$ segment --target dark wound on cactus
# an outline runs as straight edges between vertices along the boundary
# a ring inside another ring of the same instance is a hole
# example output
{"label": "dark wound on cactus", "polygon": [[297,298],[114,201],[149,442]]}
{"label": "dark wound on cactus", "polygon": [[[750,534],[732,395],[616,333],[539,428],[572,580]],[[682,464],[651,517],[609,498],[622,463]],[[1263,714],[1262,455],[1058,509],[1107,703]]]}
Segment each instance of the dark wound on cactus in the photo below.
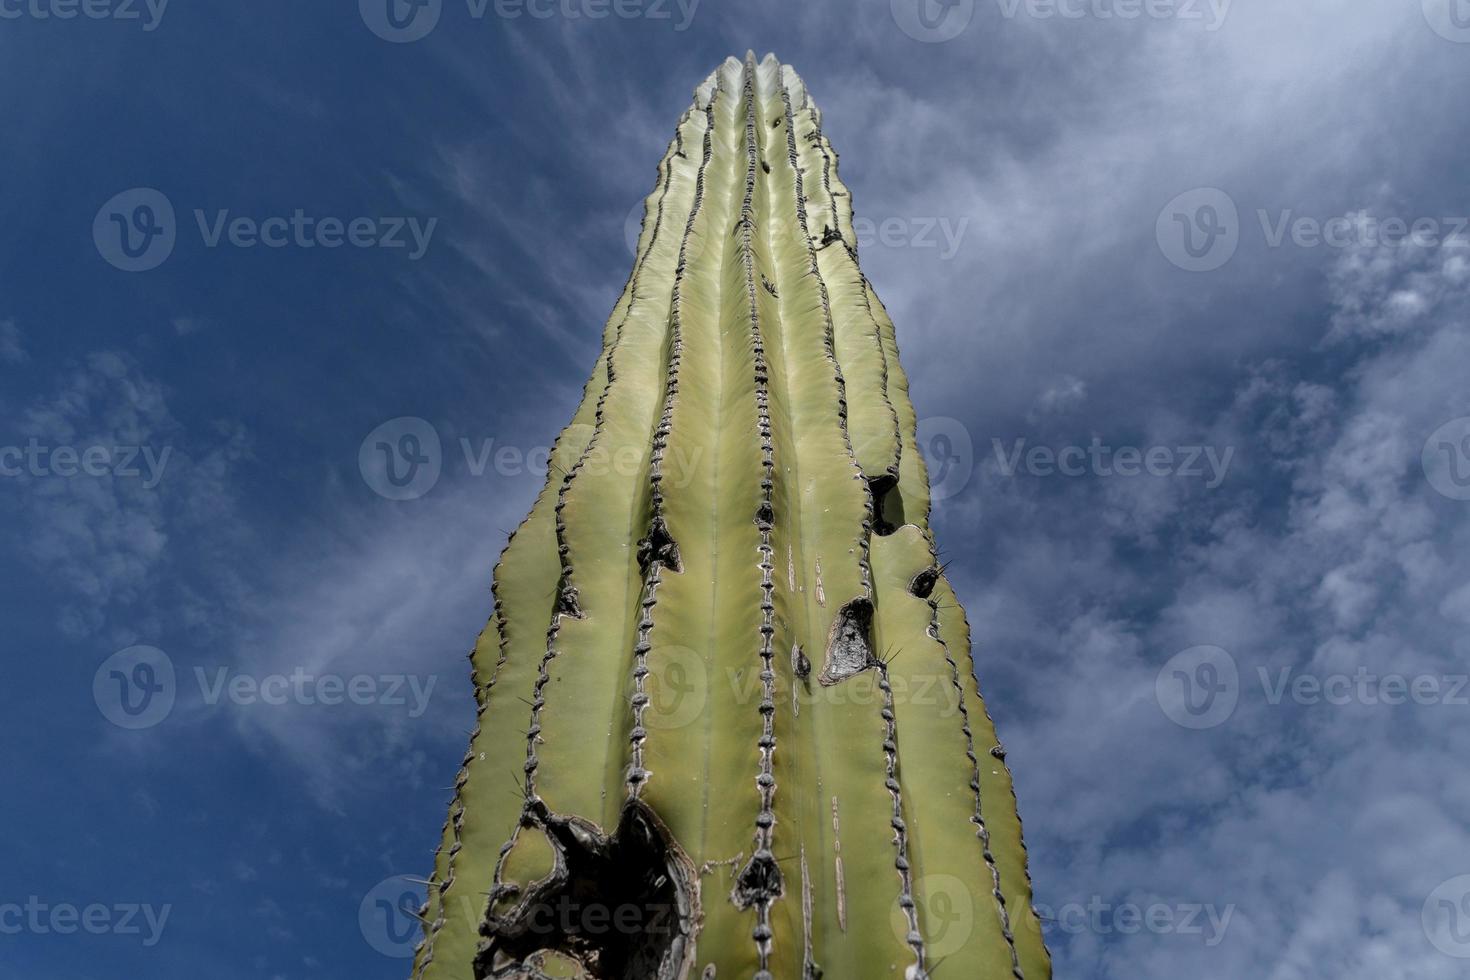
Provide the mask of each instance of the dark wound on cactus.
{"label": "dark wound on cactus", "polygon": [[495,614],[471,656],[478,717],[436,856],[415,980],[564,977],[672,980],[965,977],[1046,980],[1051,969],[1036,917],[1010,772],[974,678],[968,626],[930,536],[928,482],[892,321],[858,265],[851,202],[806,86],[789,67],[731,58],[700,85],[665,154],[646,210],[634,268],[603,332],[603,349],[574,419],[554,445],[547,485],[503,552],[494,577]]}

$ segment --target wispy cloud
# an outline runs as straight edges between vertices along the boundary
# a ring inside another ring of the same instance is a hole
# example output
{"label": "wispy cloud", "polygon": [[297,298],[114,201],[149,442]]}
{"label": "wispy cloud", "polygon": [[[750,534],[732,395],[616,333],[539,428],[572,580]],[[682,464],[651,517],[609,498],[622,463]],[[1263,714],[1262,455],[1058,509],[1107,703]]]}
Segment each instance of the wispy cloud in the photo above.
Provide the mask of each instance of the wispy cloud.
{"label": "wispy cloud", "polygon": [[2,320],[0,324],[0,363],[14,365],[21,364],[29,359],[24,349],[22,335],[19,329],[12,320]]}
{"label": "wispy cloud", "polygon": [[[1470,580],[1465,513],[1434,492],[1419,463],[1425,440],[1463,398],[1462,370],[1470,351],[1464,324],[1470,296],[1459,274],[1460,251],[1448,247],[1412,256],[1366,249],[1341,256],[1332,274],[1338,324],[1380,322],[1403,289],[1433,296],[1413,333],[1395,331],[1392,345],[1365,348],[1352,369],[1328,385],[1280,376],[1264,390],[1257,375],[1220,423],[1239,432],[1256,425],[1264,402],[1293,464],[1284,502],[1239,492],[1184,547],[1154,548],[1121,588],[1109,578],[1120,549],[1143,547],[1160,521],[1100,523],[1093,489],[1077,488],[1071,510],[1079,519],[1056,526],[1056,510],[1032,511],[989,492],[1000,534],[996,584],[981,587],[972,619],[994,634],[980,663],[981,681],[998,673],[1028,704],[1025,722],[1008,727],[1032,840],[1041,842],[1038,876],[1044,901],[1098,894],[1120,901],[1139,888],[1172,901],[1233,903],[1239,911],[1224,943],[1212,948],[1179,935],[1117,945],[1106,934],[1057,935],[1060,961],[1099,976],[1172,977],[1193,971],[1209,976],[1450,978],[1458,967],[1426,941],[1419,910],[1437,884],[1460,870],[1443,857],[1467,852],[1470,836],[1451,816],[1467,786],[1453,761],[1470,749],[1470,734],[1448,722],[1457,707],[1270,703],[1266,679],[1295,674],[1447,677],[1463,671],[1456,590]],[[1164,715],[1154,695],[1155,674],[1174,653],[1203,643],[1225,647],[1240,665],[1240,704],[1231,720],[1209,732],[1180,732]],[[1127,611],[1135,596],[1150,592],[1170,597],[1145,615]],[[1182,500],[1166,524],[1185,519]]]}

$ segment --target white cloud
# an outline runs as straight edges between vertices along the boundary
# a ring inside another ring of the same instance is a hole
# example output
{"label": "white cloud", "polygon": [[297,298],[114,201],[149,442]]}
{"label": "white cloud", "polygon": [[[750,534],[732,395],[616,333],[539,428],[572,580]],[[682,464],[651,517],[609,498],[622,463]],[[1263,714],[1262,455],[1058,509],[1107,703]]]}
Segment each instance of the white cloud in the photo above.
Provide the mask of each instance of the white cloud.
{"label": "white cloud", "polygon": [[[1277,447],[1297,453],[1285,506],[1237,493],[1206,537],[1180,552],[1152,551],[1153,581],[1173,584],[1165,607],[1140,618],[1121,613],[1140,591],[1138,582],[1111,583],[1103,571],[1139,528],[1080,520],[1055,526],[1056,510],[1029,513],[1002,497],[1000,582],[971,605],[971,621],[1023,638],[1027,661],[1013,669],[1027,709],[1006,727],[1043,901],[1063,902],[1094,893],[1113,897],[1141,887],[1173,894],[1178,902],[1234,903],[1240,911],[1223,944],[1212,949],[1181,935],[1138,939],[1081,935],[1057,944],[1059,973],[1163,980],[1184,975],[1407,980],[1459,976],[1459,963],[1433,949],[1420,927],[1420,906],[1440,881],[1466,871],[1454,856],[1470,854],[1470,833],[1457,818],[1470,791],[1460,763],[1470,744],[1458,707],[1268,703],[1257,670],[1426,675],[1463,675],[1470,512],[1435,495],[1419,467],[1419,447],[1452,405],[1466,411],[1462,370],[1470,355],[1463,323],[1469,293],[1454,271],[1453,254],[1431,251],[1413,257],[1344,254],[1332,276],[1340,312],[1360,323],[1382,323],[1405,287],[1436,298],[1412,333],[1396,332],[1394,344],[1366,348],[1354,367],[1331,383],[1282,378],[1279,368],[1250,376],[1230,412],[1274,416],[1313,438],[1290,435]],[[1238,659],[1244,685],[1236,715],[1220,729],[1188,733],[1166,722],[1152,701],[1153,672],[1174,653],[1202,643],[1222,645]],[[1089,492],[1083,489],[1071,510],[1091,514]],[[1061,539],[1083,563],[1054,554]]]}

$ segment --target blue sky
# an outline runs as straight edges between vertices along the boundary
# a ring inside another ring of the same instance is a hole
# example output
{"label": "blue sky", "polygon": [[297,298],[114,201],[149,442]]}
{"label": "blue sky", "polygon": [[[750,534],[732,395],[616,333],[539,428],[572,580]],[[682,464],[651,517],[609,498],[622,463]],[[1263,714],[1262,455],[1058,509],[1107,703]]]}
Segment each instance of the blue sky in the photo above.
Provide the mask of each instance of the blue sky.
{"label": "blue sky", "polygon": [[[0,496],[6,785],[0,808],[0,978],[404,977],[406,948],[378,906],[427,871],[473,715],[465,654],[487,617],[493,559],[541,484],[535,458],[570,415],[631,262],[629,222],[694,86],[728,54],[773,51],[807,79],[856,199],[863,266],[893,314],[929,450],[950,460],[934,522],[976,635],[981,686],[1008,746],[1058,977],[1427,980],[1463,976],[1470,953],[1470,691],[1461,687],[1470,652],[1470,229],[1462,100],[1470,74],[1470,11],[1462,1],[924,0],[840,4],[445,0],[397,33],[374,4],[92,2],[75,18],[65,0],[0,0],[0,228]],[[402,498],[372,465],[370,433],[408,416],[439,441],[437,479]],[[114,674],[170,693],[129,715]],[[1165,911],[1173,925],[1140,927],[1123,908]]]}

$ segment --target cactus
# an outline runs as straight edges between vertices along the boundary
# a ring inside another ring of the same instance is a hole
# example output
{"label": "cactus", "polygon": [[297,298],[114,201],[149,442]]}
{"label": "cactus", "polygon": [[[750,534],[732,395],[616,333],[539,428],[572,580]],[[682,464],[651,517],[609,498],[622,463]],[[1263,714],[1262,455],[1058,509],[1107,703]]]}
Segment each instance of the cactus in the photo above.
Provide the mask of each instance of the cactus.
{"label": "cactus", "polygon": [[420,980],[502,977],[673,978],[1047,978],[1051,969],[1035,914],[1010,775],[973,677],[968,626],[929,535],[929,484],[891,319],[858,266],[850,198],[803,82],[790,68],[752,55],[728,60],[695,90],[647,199],[635,266],[604,330],[603,348],[574,417],[553,446],[548,481],[494,571],[494,614],[471,656],[479,722],[458,778],[433,873],[413,975]]}

